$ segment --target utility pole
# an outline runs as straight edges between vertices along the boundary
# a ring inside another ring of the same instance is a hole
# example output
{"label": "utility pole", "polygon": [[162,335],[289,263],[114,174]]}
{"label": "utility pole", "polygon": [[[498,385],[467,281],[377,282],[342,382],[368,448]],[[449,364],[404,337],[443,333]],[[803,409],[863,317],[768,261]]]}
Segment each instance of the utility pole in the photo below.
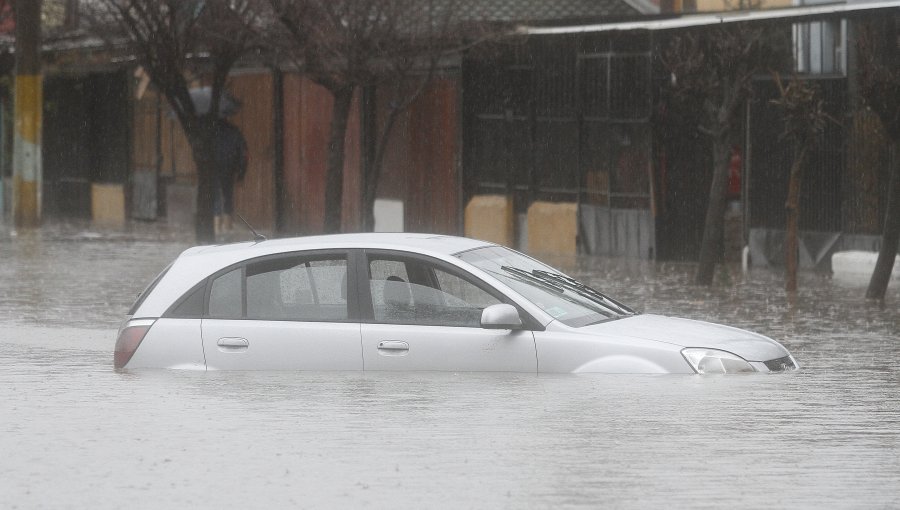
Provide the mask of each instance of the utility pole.
{"label": "utility pole", "polygon": [[16,227],[36,227],[40,225],[42,168],[41,161],[42,82],[41,67],[41,0],[15,0],[15,56],[16,66],[15,89],[13,176],[13,195],[12,199],[14,223]]}

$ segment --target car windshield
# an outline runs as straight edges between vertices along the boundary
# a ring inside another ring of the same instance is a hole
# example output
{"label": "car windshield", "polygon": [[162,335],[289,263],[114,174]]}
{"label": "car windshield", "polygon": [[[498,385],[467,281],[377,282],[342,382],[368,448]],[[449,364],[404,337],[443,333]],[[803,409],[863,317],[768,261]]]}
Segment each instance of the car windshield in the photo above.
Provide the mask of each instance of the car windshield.
{"label": "car windshield", "polygon": [[578,281],[561,273],[550,267],[522,254],[500,246],[492,246],[464,252],[456,256],[487,272],[509,286],[560,322],[572,327],[579,327],[636,314],[630,308]]}

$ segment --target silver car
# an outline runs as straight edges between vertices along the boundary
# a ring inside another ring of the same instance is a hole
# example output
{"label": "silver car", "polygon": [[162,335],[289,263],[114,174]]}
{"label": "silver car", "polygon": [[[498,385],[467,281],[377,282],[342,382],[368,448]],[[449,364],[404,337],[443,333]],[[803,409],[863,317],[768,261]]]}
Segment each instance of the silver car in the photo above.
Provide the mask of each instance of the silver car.
{"label": "silver car", "polygon": [[114,359],[116,369],[162,368],[209,370],[355,370],[486,371],[548,373],[730,373],[781,372],[799,367],[788,351],[773,339],[740,329],[691,320],[636,313],[625,305],[536,260],[506,247],[467,238],[424,234],[393,233],[332,235],[197,247],[186,250],[139,296],[119,330]]}

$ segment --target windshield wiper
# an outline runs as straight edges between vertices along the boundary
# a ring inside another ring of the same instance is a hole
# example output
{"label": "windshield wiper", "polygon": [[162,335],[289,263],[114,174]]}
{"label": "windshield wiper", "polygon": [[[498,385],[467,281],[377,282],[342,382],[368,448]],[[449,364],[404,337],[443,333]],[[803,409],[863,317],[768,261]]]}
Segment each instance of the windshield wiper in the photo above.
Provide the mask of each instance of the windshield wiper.
{"label": "windshield wiper", "polygon": [[511,274],[528,283],[535,283],[558,294],[564,294],[564,287],[559,285],[554,284],[529,272],[522,269],[510,266],[501,266],[501,269]]}
{"label": "windshield wiper", "polygon": [[591,299],[606,308],[614,315],[635,315],[636,313],[628,307],[586,285],[572,278],[559,274],[537,269],[530,271],[510,266],[501,266],[501,269],[523,281],[539,285],[565,297],[565,289],[584,297]]}
{"label": "windshield wiper", "polygon": [[548,282],[553,282],[558,284],[565,288],[580,294],[600,300],[605,306],[622,315],[633,315],[637,313],[625,305],[586,285],[573,278],[560,274],[542,270],[535,269],[530,272],[533,276]]}

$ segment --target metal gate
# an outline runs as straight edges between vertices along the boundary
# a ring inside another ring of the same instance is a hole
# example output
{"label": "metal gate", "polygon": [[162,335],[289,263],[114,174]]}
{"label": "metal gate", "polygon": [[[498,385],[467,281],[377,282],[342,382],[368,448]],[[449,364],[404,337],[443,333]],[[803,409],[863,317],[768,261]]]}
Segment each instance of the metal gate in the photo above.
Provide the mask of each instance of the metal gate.
{"label": "metal gate", "polygon": [[[599,254],[654,257],[655,240],[653,211],[650,118],[652,108],[650,36],[643,34],[552,36],[535,38],[505,51],[468,55],[464,66],[464,171],[466,198],[482,193],[505,194],[513,199],[514,211],[521,218],[533,201],[570,202],[578,203],[579,241],[582,251]],[[527,235],[519,220],[518,240]]]}

